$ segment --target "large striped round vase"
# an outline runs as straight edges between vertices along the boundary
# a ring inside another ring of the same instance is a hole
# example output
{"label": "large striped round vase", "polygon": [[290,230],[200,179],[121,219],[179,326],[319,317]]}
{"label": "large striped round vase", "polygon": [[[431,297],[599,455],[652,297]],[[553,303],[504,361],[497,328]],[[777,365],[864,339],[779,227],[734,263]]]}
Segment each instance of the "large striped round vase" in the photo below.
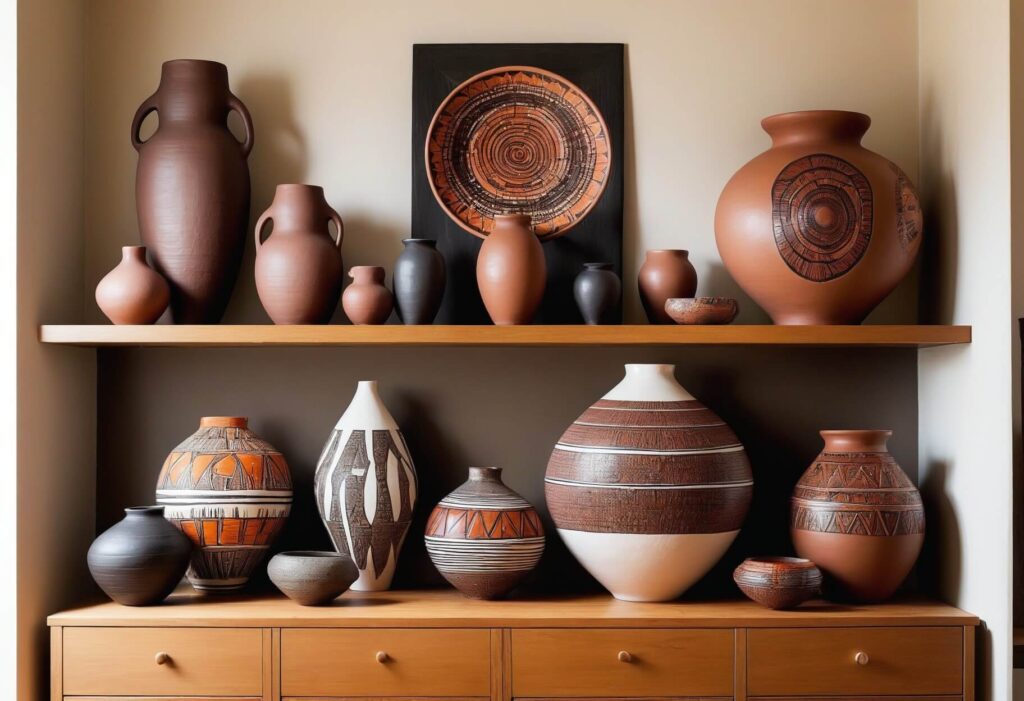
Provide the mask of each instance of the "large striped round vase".
{"label": "large striped round vase", "polygon": [[578,561],[618,599],[630,601],[663,601],[675,599],[710,570],[733,542],[749,508],[754,482],[746,452],[732,429],[676,382],[672,365],[626,364],[626,376],[615,388],[583,413],[560,438],[549,460],[545,481],[546,500],[559,534]]}
{"label": "large striped round vase", "polygon": [[493,599],[503,597],[518,584],[535,568],[544,550],[545,538],[539,515],[528,502],[501,481],[501,467],[469,467],[469,480],[447,496],[434,508],[427,522],[425,538],[428,554],[442,576],[467,597],[482,599]]}
{"label": "large striped round vase", "polygon": [[353,399],[337,423],[321,453],[315,473],[315,497],[320,514],[336,550],[352,558],[359,572],[358,578],[351,588],[358,591],[378,591],[390,588],[399,554],[410,526],[418,492],[418,482],[412,459],[401,431],[379,396],[376,381],[360,381]]}
{"label": "large striped round vase", "polygon": [[173,450],[166,459],[158,479],[156,495],[158,503],[165,506],[165,517],[193,541],[195,546],[187,576],[193,587],[201,591],[231,591],[243,587],[263,559],[269,547],[283,527],[292,505],[292,483],[288,466],[282,454],[250,430],[245,417],[202,417],[199,429]]}

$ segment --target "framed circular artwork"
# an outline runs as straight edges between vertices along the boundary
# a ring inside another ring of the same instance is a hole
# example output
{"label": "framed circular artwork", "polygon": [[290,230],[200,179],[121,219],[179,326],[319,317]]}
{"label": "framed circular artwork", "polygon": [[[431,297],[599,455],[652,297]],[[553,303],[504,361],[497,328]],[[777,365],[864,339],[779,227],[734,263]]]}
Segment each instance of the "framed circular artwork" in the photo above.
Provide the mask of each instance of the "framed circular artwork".
{"label": "framed circular artwork", "polygon": [[442,209],[463,229],[483,239],[492,229],[495,215],[509,213],[530,215],[535,233],[542,241],[563,236],[592,210],[605,190],[612,169],[611,146],[607,127],[599,110],[584,92],[562,76],[539,68],[524,66],[506,66],[481,72],[455,88],[439,106],[426,133],[425,162],[429,185]]}

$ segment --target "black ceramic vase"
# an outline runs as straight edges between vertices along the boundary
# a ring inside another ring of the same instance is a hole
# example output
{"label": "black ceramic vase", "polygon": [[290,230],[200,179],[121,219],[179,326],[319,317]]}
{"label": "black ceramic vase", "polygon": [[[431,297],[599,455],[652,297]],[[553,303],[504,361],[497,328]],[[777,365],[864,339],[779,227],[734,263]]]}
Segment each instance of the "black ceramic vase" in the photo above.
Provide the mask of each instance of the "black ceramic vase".
{"label": "black ceramic vase", "polygon": [[140,606],[158,603],[168,596],[182,579],[188,566],[192,549],[191,541],[165,518],[163,505],[125,508],[125,518],[97,537],[90,547],[87,556],[88,567],[95,581],[110,598],[123,605]]}
{"label": "black ceramic vase", "polygon": [[621,282],[610,263],[585,263],[583,271],[579,273],[574,282],[574,295],[577,305],[586,324],[592,325],[617,323],[616,314],[621,297]]}
{"label": "black ceramic vase", "polygon": [[396,260],[393,276],[393,285],[396,309],[403,323],[407,325],[423,325],[433,323],[441,304],[446,282],[446,271],[443,257],[436,247],[436,240],[411,238],[403,240],[405,248]]}

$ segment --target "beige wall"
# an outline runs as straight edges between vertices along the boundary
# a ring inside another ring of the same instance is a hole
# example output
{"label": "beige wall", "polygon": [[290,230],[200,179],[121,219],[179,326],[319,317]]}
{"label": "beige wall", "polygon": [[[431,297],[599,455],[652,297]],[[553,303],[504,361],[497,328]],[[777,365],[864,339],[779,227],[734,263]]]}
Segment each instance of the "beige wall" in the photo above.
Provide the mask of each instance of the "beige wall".
{"label": "beige wall", "polygon": [[[86,295],[119,257],[119,245],[137,241],[133,188],[136,155],[127,135],[136,106],[156,88],[162,60],[185,57],[218,59],[229,66],[232,86],[253,113],[257,142],[251,160],[254,212],[263,211],[278,182],[305,181],[322,184],[347,223],[346,262],[392,264],[410,220],[411,45],[417,42],[611,41],[627,43],[626,170],[624,255],[628,317],[640,319],[633,278],[644,248],[689,247],[707,293],[733,294],[737,291],[720,266],[713,234],[713,213],[719,192],[735,170],[769,144],[759,118],[779,111],[823,107],[863,110],[876,120],[865,141],[916,177],[918,153],[916,3],[911,0],[772,0],[676,0],[625,2],[526,0],[514,5],[474,0],[324,0],[292,2],[269,0],[94,0],[88,4],[86,142]],[[253,289],[251,244],[240,284],[228,316],[231,321],[264,321]],[[909,283],[874,319],[915,318],[915,286]],[[743,320],[765,319],[753,304],[741,301]],[[89,319],[102,318],[89,304]]]}
{"label": "beige wall", "polygon": [[17,477],[18,699],[42,699],[48,695],[46,615],[79,600],[88,589],[84,555],[94,533],[95,486],[95,361],[93,351],[41,346],[37,340],[39,322],[73,322],[83,314],[82,146],[83,142],[82,108],[83,4],[76,0],[23,0],[19,4],[17,263],[18,281],[18,326]]}

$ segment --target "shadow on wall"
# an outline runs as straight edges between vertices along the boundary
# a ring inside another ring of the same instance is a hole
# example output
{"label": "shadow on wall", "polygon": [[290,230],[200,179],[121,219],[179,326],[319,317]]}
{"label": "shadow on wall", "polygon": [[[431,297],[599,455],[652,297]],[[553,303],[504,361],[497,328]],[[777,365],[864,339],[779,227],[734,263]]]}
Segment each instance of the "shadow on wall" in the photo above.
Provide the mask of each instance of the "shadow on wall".
{"label": "shadow on wall", "polygon": [[961,567],[961,536],[954,507],[946,492],[950,464],[939,461],[929,463],[919,487],[925,507],[926,517],[926,539],[916,571],[920,588],[946,601],[957,601],[960,593]]}
{"label": "shadow on wall", "polygon": [[713,262],[709,266],[704,278],[699,280],[698,296],[728,297],[736,299],[739,305],[739,314],[734,324],[772,324],[771,320],[765,312],[749,297],[735,281],[721,262]]}

